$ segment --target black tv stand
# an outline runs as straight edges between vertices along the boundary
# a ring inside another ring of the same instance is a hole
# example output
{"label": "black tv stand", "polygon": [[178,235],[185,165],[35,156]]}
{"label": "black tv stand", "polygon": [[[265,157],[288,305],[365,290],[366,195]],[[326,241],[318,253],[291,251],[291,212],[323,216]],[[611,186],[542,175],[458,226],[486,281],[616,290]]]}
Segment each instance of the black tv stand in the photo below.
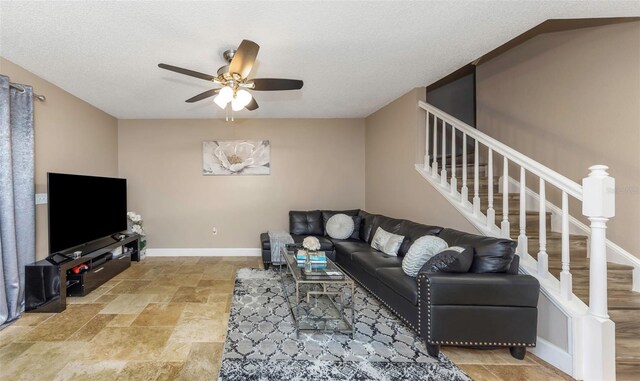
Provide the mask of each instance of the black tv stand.
{"label": "black tv stand", "polygon": [[[25,266],[25,310],[35,312],[62,312],[66,307],[66,296],[84,296],[130,266],[131,261],[140,261],[140,236],[136,234],[130,234],[119,240],[110,237],[77,248],[73,251],[82,251],[82,256],[73,259],[72,253],[65,252],[53,255],[46,259]],[[73,270],[75,266],[86,265],[86,269],[76,274]],[[122,253],[115,256],[113,252],[120,248]]]}

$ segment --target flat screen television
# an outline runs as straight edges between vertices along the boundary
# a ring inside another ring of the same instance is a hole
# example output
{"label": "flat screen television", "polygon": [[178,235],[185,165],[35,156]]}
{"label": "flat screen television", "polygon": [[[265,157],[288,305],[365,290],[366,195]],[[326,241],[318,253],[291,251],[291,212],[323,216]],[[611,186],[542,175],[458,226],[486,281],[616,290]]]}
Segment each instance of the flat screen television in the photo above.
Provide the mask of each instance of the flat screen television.
{"label": "flat screen television", "polygon": [[127,229],[127,218],[126,179],[77,175],[56,173],[48,173],[48,187],[49,253],[53,254],[104,238]]}

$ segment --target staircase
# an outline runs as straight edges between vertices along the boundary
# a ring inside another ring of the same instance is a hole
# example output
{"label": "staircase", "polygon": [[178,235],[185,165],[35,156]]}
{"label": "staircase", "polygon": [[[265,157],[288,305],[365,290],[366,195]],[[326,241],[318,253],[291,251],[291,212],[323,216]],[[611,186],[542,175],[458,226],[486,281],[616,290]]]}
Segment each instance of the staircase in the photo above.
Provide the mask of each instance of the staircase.
{"label": "staircase", "polygon": [[[627,253],[619,261],[629,264],[607,263],[607,251],[611,243],[603,236],[606,222],[614,213],[606,209],[614,203],[604,192],[596,192],[614,183],[601,166],[594,167],[584,186],[575,183],[430,105],[420,101],[419,107],[426,111],[426,142],[425,163],[416,165],[416,169],[472,223],[485,235],[509,237],[519,242],[518,253],[521,257],[521,271],[536,276],[541,282],[542,292],[572,321],[570,334],[575,338],[566,354],[572,360],[563,362],[554,357],[552,351],[542,350],[538,355],[578,379],[593,380],[615,379],[622,380],[640,380],[640,294],[632,291],[634,269],[640,269],[640,261]],[[570,196],[584,204],[590,211],[591,229],[584,227],[590,235],[576,234],[576,229],[570,229],[568,201]],[[545,197],[546,190],[552,187],[562,194],[560,208],[550,204]],[[531,180],[532,174],[539,178],[539,187],[535,193],[526,187],[526,181]],[[517,181],[508,176],[513,169],[520,177]],[[552,218],[558,222],[554,232]],[[539,338],[539,346],[547,341],[543,338]],[[609,318],[615,323],[615,339],[612,325]],[[497,166],[495,159],[501,156],[501,160]],[[615,341],[615,361],[612,355]],[[590,296],[590,287],[595,294]]]}
{"label": "staircase", "polygon": [[[640,379],[640,293],[631,291],[633,280],[633,267],[614,263],[608,263],[607,268],[608,301],[610,318],[616,325],[616,372],[618,381],[636,381]],[[571,273],[573,277],[573,293],[586,304],[589,302],[589,278],[588,237],[584,235],[577,235],[569,234],[569,243],[571,254]],[[561,256],[562,237],[561,233],[551,231],[551,212],[546,212],[546,251],[548,255],[548,271],[559,280],[562,269]],[[518,237],[519,233],[518,223],[519,219],[520,194],[508,194],[509,211],[508,216],[510,224],[510,237]],[[537,242],[539,238],[540,215],[538,211],[527,210],[526,217],[526,232],[530,242]],[[494,177],[494,195],[493,200],[496,216],[502,216],[503,194],[499,192],[500,177]],[[485,177],[479,182],[479,193],[481,210],[486,210],[488,206],[488,181]],[[462,184],[462,177],[457,175],[457,184]],[[537,250],[532,250],[531,254],[537,260]],[[486,170],[486,163],[480,163],[479,167]],[[468,202],[472,203],[472,196],[468,196]],[[458,192],[461,192],[461,186],[458,186]],[[457,173],[462,169],[458,166]],[[475,163],[471,162],[471,168]],[[446,169],[450,171],[450,166]]]}

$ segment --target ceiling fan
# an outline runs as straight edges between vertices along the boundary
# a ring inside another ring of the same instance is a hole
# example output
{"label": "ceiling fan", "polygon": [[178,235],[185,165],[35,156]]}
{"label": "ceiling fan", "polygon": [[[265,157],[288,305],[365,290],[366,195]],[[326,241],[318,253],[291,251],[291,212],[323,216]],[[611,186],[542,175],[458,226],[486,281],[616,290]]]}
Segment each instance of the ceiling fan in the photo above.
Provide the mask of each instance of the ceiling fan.
{"label": "ceiling fan", "polygon": [[253,67],[260,46],[251,40],[243,40],[237,50],[232,49],[224,52],[223,56],[228,64],[219,68],[216,76],[198,72],[162,63],[158,64],[160,68],[209,81],[222,85],[224,87],[208,90],[185,101],[190,104],[216,95],[214,101],[221,109],[226,109],[230,102],[233,111],[239,111],[245,108],[251,112],[259,107],[255,99],[248,90],[263,91],[297,90],[303,87],[303,80],[271,78],[257,78],[249,79],[248,77]]}

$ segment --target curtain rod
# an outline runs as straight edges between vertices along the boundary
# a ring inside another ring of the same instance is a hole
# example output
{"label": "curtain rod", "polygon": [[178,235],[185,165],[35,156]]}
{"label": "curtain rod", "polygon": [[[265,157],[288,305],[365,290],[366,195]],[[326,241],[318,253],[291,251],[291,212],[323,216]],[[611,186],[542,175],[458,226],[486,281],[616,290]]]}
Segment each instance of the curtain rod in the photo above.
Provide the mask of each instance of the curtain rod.
{"label": "curtain rod", "polygon": [[[26,91],[24,87],[22,85],[10,82],[10,87],[12,87],[19,91],[19,92],[23,93]],[[44,95],[40,95],[35,93],[33,93],[33,98],[43,102],[46,101],[46,97]]]}

